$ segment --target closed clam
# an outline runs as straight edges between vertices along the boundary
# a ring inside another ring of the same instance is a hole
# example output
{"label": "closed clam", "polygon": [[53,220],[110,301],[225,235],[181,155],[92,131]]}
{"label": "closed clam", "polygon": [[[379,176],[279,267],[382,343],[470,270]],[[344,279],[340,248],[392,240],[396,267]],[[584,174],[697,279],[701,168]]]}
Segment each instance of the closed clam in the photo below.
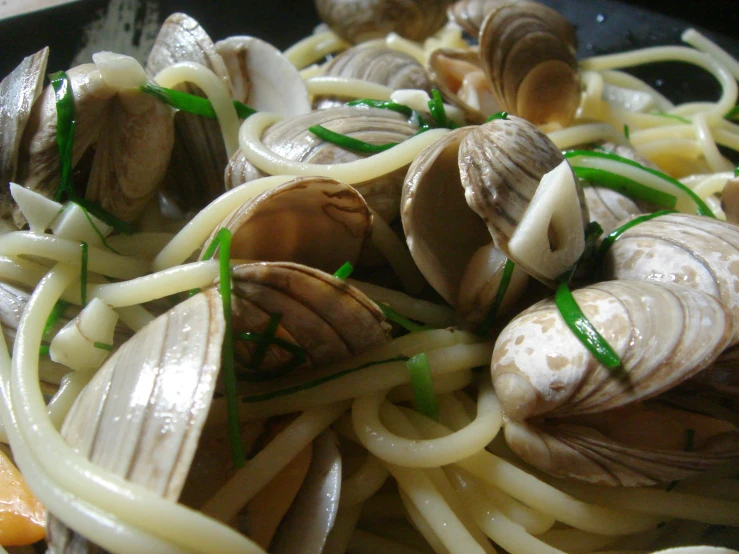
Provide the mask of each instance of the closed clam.
{"label": "closed clam", "polygon": [[[260,261],[290,261],[310,266],[331,273],[347,262],[355,264],[371,233],[372,225],[372,216],[364,199],[354,188],[335,180],[321,177],[299,177],[253,198],[235,210],[213,233],[211,239],[222,227],[232,231],[231,258]],[[271,237],[268,242],[263,237]]]}
{"label": "closed clam", "polygon": [[[731,315],[718,299],[687,287],[630,281],[608,281],[575,291],[573,296],[588,319],[619,355],[623,367],[617,374],[600,364],[567,326],[552,299],[540,302],[513,319],[497,339],[491,365],[494,386],[507,416],[504,433],[509,446],[528,463],[553,475],[603,484],[633,486],[667,482],[713,467],[739,455],[739,434],[732,424],[707,416],[674,409],[660,403],[660,395],[700,373],[728,346],[734,331]],[[685,429],[695,434],[690,448],[685,448]]]}
{"label": "closed clam", "polygon": [[495,242],[495,246],[532,276],[550,286],[578,260],[584,249],[584,229],[590,221],[581,186],[556,146],[530,123],[519,117],[507,116],[470,129],[461,139],[459,147],[459,169],[467,203],[483,220]]}
{"label": "closed clam", "polygon": [[22,136],[34,103],[43,90],[43,77],[45,73],[49,49],[45,48],[40,51],[26,58],[7,76],[0,83],[0,97],[2,101],[2,108],[0,112],[0,135],[3,144],[0,150],[0,217],[7,217],[12,214],[13,202],[9,193],[9,183],[16,180],[16,169]]}
{"label": "closed clam", "polygon": [[[134,89],[120,89],[103,80],[95,64],[84,64],[66,71],[74,97],[75,111],[75,126],[72,157],[72,165],[81,172],[85,188],[84,196],[120,219],[130,222],[136,218],[155,194],[164,177],[171,153],[174,134],[171,109],[153,97]],[[57,123],[56,97],[50,84],[35,103],[23,136],[17,165],[16,178],[19,184],[53,198],[60,185],[60,158],[56,135]],[[24,221],[17,207],[15,217],[18,223]]]}
{"label": "closed clam", "polygon": [[575,53],[576,40],[574,27],[556,11],[535,2],[516,2],[499,6],[487,16],[480,31],[480,53],[486,73],[493,84],[493,91],[502,109],[539,125],[553,123],[565,126],[571,121],[579,104],[580,90]]}
{"label": "closed clam", "polygon": [[[469,207],[466,201],[460,175],[460,144],[470,132],[470,128],[461,128],[451,132],[421,152],[409,169],[403,191],[401,215],[409,249],[417,265],[428,281],[442,297],[459,311],[472,323],[481,323],[491,309],[503,272],[506,256],[492,244],[492,239],[483,219]],[[528,276],[517,267],[501,311],[509,308],[525,287]]]}
{"label": "closed clam", "polygon": [[315,4],[320,18],[338,35],[348,41],[354,43],[374,38],[383,37],[390,32],[394,32],[408,39],[420,41],[426,38],[442,27],[446,20],[446,9],[451,0],[316,0]]}
{"label": "closed clam", "polygon": [[484,20],[491,11],[503,5],[516,2],[518,0],[458,0],[447,9],[447,14],[449,19],[461,27],[465,32],[474,37],[477,37]]}
{"label": "closed clam", "polygon": [[[370,44],[355,46],[348,49],[337,56],[325,66],[323,75],[329,77],[339,77],[365,80],[387,86],[393,89],[418,89],[429,92],[431,88],[430,80],[423,66],[410,55],[395,49],[389,48],[383,45]],[[341,105],[341,99],[319,98],[313,99],[317,109]]]}
{"label": "closed clam", "polygon": [[731,344],[736,344],[739,339],[737,332],[739,325],[739,292],[736,287],[739,274],[739,226],[700,216],[676,213],[661,216],[634,226],[622,234],[609,250],[604,261],[604,277],[610,279],[623,279],[680,284],[700,290],[717,298],[731,311],[734,322],[735,333]]}
{"label": "closed clam", "polygon": [[[417,132],[417,126],[398,113],[378,108],[345,107],[326,109],[283,120],[267,129],[262,138],[264,145],[279,155],[292,160],[320,164],[334,164],[350,162],[367,156],[346,149],[321,139],[308,130],[310,126],[319,124],[332,131],[373,144],[383,144],[403,141]],[[373,180],[355,184],[355,188],[361,192],[370,206],[388,222],[398,215],[400,193],[406,168],[401,168]],[[231,188],[264,175],[247,161],[240,149],[232,156],[225,173],[226,187]]]}

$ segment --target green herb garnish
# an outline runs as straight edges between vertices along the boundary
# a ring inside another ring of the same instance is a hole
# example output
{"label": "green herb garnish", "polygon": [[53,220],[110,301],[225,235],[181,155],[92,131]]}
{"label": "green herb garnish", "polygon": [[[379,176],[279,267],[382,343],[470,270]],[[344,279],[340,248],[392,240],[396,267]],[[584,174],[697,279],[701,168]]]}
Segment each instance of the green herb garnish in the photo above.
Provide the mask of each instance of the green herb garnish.
{"label": "green herb garnish", "polygon": [[724,118],[728,120],[735,120],[739,119],[739,105],[737,105],[724,115]]}
{"label": "green herb garnish", "polygon": [[81,274],[80,283],[81,303],[83,307],[87,305],[87,291],[88,269],[88,244],[82,240],[81,245]]}
{"label": "green herb garnish", "polygon": [[225,397],[227,405],[229,442],[231,446],[233,463],[235,468],[243,467],[246,461],[242,444],[238,408],[238,402],[234,358],[231,295],[231,281],[230,252],[232,235],[229,229],[221,228],[216,236],[219,244],[219,287],[223,308],[223,314],[225,322],[224,336],[222,348],[222,371]]}
{"label": "green herb garnish", "polygon": [[407,362],[410,358],[406,356],[397,356],[397,357],[381,360],[368,362],[359,366],[345,370],[313,380],[307,382],[299,385],[262,394],[242,397],[242,402],[250,403],[257,402],[261,402],[311,389],[316,387],[324,383],[332,381],[365,368],[385,363],[398,362]]}
{"label": "green herb garnish", "polygon": [[659,111],[651,112],[650,115],[653,115],[667,118],[674,119],[682,123],[691,124],[692,122],[688,119],[680,116]]}
{"label": "green herb garnish", "polygon": [[413,111],[409,106],[390,101],[370,99],[365,98],[351,101],[346,104],[348,106],[365,106],[390,110],[400,113],[408,117],[412,117]]}
{"label": "green herb garnish", "polygon": [[624,135],[627,140],[630,140],[630,129],[628,125],[626,124],[624,124]]}
{"label": "green herb garnish", "polygon": [[442,97],[440,93],[437,89],[431,89],[431,99],[428,103],[429,111],[437,126],[440,127],[445,127],[450,129],[454,129],[458,127],[454,122],[449,119],[446,113]]}
{"label": "green herb garnish", "polygon": [[416,323],[405,317],[400,314],[389,306],[383,303],[377,302],[376,303],[383,313],[386,319],[399,325],[411,333],[429,330],[429,327]]}
{"label": "green herb garnish", "polygon": [[63,300],[58,300],[55,304],[52,309],[50,314],[46,321],[42,335],[42,337],[47,337],[52,330],[55,325],[58,321],[64,314],[71,304]]}
{"label": "green herb garnish", "polygon": [[399,144],[395,142],[377,145],[368,143],[364,141],[339,133],[330,130],[320,125],[313,125],[308,128],[309,131],[325,141],[335,144],[345,149],[360,153],[369,154],[379,153],[389,149]]}
{"label": "green herb garnish", "polygon": [[603,234],[603,230],[600,224],[596,221],[591,221],[586,226],[584,232],[585,245],[584,246],[583,252],[578,260],[574,263],[572,267],[566,271],[556,279],[559,282],[569,282],[575,274],[581,263],[585,260],[591,258],[595,249],[595,245],[599,237]]}
{"label": "green herb garnish", "polygon": [[94,342],[93,344],[95,348],[96,348],[108,351],[112,351],[115,345],[106,343],[98,342]]}
{"label": "green herb garnish", "polygon": [[282,313],[272,313],[265,329],[261,334],[262,340],[258,342],[257,346],[248,365],[249,369],[258,369],[262,364],[269,345],[275,342],[275,336],[282,318]]}
{"label": "green herb garnish", "polygon": [[[235,336],[234,341],[244,341],[255,342],[266,349],[270,345],[276,346],[292,354],[293,358],[285,364],[277,371],[264,372],[264,374],[252,373],[240,373],[237,378],[244,381],[255,382],[270,380],[283,376],[304,363],[307,358],[306,350],[298,345],[275,336],[266,336],[266,333],[243,332]],[[248,367],[250,365],[248,362],[243,364]]]}
{"label": "green herb garnish", "polygon": [[[218,119],[211,102],[206,98],[164,87],[154,84],[148,83],[140,88],[141,92],[152,95],[152,96],[176,109],[211,119]],[[242,103],[234,100],[233,104],[240,119],[246,119],[257,111]]]}
{"label": "green herb garnish", "polygon": [[433,385],[428,359],[426,353],[421,353],[414,356],[405,363],[411,375],[411,382],[414,394],[416,411],[436,421],[439,419],[439,409]]}
{"label": "green herb garnish", "polygon": [[74,98],[70,81],[65,71],[48,75],[55,93],[57,118],[57,129],[56,136],[60,157],[61,182],[55,196],[55,201],[61,201],[65,193],[73,198],[76,196],[72,181],[72,152],[75,123],[75,111]]}
{"label": "green herb garnish", "polygon": [[39,356],[49,356],[50,349],[50,345],[46,344],[41,344],[39,350]]}
{"label": "green herb garnish", "polygon": [[608,251],[613,244],[624,232],[641,223],[667,214],[676,213],[676,210],[662,210],[652,213],[639,216],[622,225],[614,230],[604,238],[593,259],[593,262],[596,267],[599,267]]}
{"label": "green herb garnish", "polygon": [[352,273],[354,269],[353,265],[347,261],[336,271],[333,275],[339,279],[344,280],[348,278]]}
{"label": "green herb garnish", "polygon": [[80,206],[80,207],[104,222],[118,232],[124,234],[130,235],[134,233],[133,226],[110,213],[97,204],[88,200],[81,198],[77,198],[72,201]]}
{"label": "green herb garnish", "polygon": [[509,286],[515,267],[514,261],[506,259],[501,277],[492,306],[487,316],[476,332],[479,336],[486,336],[489,334]]}
{"label": "green herb garnish", "polygon": [[562,281],[557,290],[555,296],[555,303],[566,324],[573,333],[594,356],[603,365],[608,369],[613,376],[628,383],[629,378],[622,365],[618,355],[606,340],[595,328],[581,310],[567,284]]}
{"label": "green herb garnish", "polygon": [[508,112],[502,111],[494,114],[493,114],[486,119],[486,123],[494,120],[498,120],[499,119],[504,120],[508,119]]}

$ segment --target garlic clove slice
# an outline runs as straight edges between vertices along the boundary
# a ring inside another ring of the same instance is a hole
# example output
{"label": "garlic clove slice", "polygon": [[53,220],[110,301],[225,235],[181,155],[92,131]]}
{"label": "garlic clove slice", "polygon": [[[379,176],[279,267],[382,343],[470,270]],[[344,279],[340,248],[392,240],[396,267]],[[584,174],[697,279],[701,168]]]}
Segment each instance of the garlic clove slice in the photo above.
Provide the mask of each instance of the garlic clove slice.
{"label": "garlic clove slice", "polygon": [[530,274],[540,280],[551,283],[575,264],[585,249],[584,231],[576,177],[566,160],[543,176],[527,208],[508,242],[508,255],[516,263],[522,266]]}
{"label": "garlic clove slice", "polygon": [[51,199],[37,192],[14,183],[10,183],[10,193],[27,221],[32,232],[43,234],[55,218],[59,215],[63,208],[62,204]]}

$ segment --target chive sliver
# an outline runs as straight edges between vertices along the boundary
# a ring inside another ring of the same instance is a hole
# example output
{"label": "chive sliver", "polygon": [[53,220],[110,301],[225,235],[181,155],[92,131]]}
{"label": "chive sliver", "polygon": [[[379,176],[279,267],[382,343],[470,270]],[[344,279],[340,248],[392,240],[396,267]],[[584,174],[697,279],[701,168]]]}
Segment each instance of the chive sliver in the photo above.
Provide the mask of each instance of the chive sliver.
{"label": "chive sliver", "polygon": [[429,328],[414,322],[400,314],[388,305],[378,302],[376,302],[386,318],[387,319],[397,324],[411,333],[416,332],[425,331]]}
{"label": "chive sliver", "polygon": [[439,409],[434,389],[427,354],[421,353],[408,360],[406,364],[411,376],[411,383],[413,390],[416,410],[426,416],[434,420],[438,421],[439,417]]}
{"label": "chive sliver", "polygon": [[60,185],[55,195],[55,200],[60,201],[65,193],[71,197],[75,196],[72,180],[72,164],[73,142],[75,123],[75,113],[74,98],[69,78],[64,70],[49,76],[55,95],[56,102],[57,124],[56,137],[59,150],[61,178]]}
{"label": "chive sliver", "polygon": [[364,106],[385,109],[397,112],[410,117],[412,116],[413,110],[408,106],[391,101],[370,99],[365,98],[351,101],[346,104],[348,106]]}
{"label": "chive sliver", "polygon": [[311,133],[324,140],[346,149],[356,152],[370,154],[379,153],[389,149],[398,144],[394,142],[377,145],[368,143],[364,141],[339,133],[332,131],[321,125],[314,125],[307,128]]}
{"label": "chive sliver", "polygon": [[336,271],[333,275],[339,279],[344,280],[348,278],[352,273],[354,269],[353,265],[347,261]]}

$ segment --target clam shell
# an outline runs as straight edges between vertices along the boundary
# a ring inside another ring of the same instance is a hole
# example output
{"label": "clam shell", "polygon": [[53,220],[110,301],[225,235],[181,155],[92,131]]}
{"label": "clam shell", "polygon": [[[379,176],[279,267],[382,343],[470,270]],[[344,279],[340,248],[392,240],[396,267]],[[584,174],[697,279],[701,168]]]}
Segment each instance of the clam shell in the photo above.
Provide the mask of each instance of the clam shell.
{"label": "clam shell", "polygon": [[[81,393],[67,416],[61,431],[66,441],[80,453],[96,464],[171,500],[178,499],[188,473],[209,408],[221,362],[221,351],[225,326],[220,295],[216,290],[208,290],[180,304],[145,327],[108,359]],[[87,552],[91,545],[52,516],[49,523],[50,547],[54,552]]]}
{"label": "clam shell", "polygon": [[598,222],[603,230],[603,236],[606,236],[620,225],[623,220],[642,214],[643,210],[630,198],[618,192],[608,188],[583,183],[583,192],[587,207],[592,221]]}
{"label": "clam shell", "polygon": [[[178,112],[175,117],[176,136],[166,183],[167,190],[183,209],[199,208],[204,206],[223,192],[222,170],[229,161],[218,122],[189,113]],[[147,60],[146,73],[153,79],[160,70],[179,62],[188,61],[199,63],[212,70],[222,81],[227,90],[231,93],[229,73],[222,57],[216,50],[214,43],[196,20],[182,13],[174,13],[164,21]],[[175,88],[188,93],[204,96],[198,87],[186,84]]]}
{"label": "clam shell", "polygon": [[489,13],[501,6],[515,2],[518,0],[459,0],[450,6],[447,10],[448,19],[458,25],[467,33],[473,37],[477,37],[483,22]]}
{"label": "clam shell", "polygon": [[[263,332],[271,314],[282,314],[277,336],[303,347],[307,357],[306,364],[320,366],[352,356],[388,340],[389,326],[378,306],[359,290],[334,276],[312,268],[289,262],[263,262],[235,266],[232,271],[233,293],[234,335],[244,332]],[[269,346],[267,356],[257,372],[278,371],[284,362],[292,357],[277,346]],[[255,343],[236,342],[237,359],[249,360]]]}
{"label": "clam shell", "polygon": [[0,112],[0,136],[2,140],[0,151],[0,217],[6,217],[11,214],[13,203],[9,193],[9,183],[16,180],[16,169],[21,140],[23,133],[34,103],[43,90],[43,80],[47,64],[49,49],[47,47],[32,55],[27,57],[7,76],[0,83],[0,99],[2,99],[2,108]]}
{"label": "clam shell", "polygon": [[321,19],[340,37],[352,43],[358,43],[369,39],[383,37],[392,31],[411,40],[421,41],[442,27],[446,20],[446,8],[452,2],[445,0],[316,0],[315,4]]}
{"label": "clam shell", "polygon": [[[381,144],[403,141],[417,132],[417,127],[399,113],[377,108],[344,107],[326,109],[284,120],[267,129],[262,138],[264,145],[276,153],[289,159],[308,163],[325,164],[344,163],[365,157],[367,155],[353,152],[320,139],[308,130],[311,125],[319,124],[333,131],[373,144]],[[362,193],[370,206],[387,222],[397,217],[403,179],[407,169],[401,168],[377,179],[353,185]],[[247,161],[239,149],[232,158],[225,172],[226,187],[231,188],[264,175]]]}
{"label": "clam shell", "polygon": [[[460,175],[461,157],[460,144],[472,129],[468,127],[452,131],[422,151],[409,168],[403,190],[401,216],[408,246],[414,261],[429,283],[444,299],[459,310],[473,323],[479,323],[487,316],[496,295],[506,257],[497,249],[490,250],[491,236],[484,221],[466,203]],[[513,302],[525,287],[526,276],[518,269],[514,283],[506,297],[506,304]]]}
{"label": "clam shell", "polygon": [[576,41],[574,27],[554,10],[535,2],[517,2],[498,7],[487,16],[480,31],[480,53],[486,73],[493,84],[493,90],[499,103],[505,111],[518,115],[538,125],[555,122],[565,126],[571,121],[579,104],[580,86],[577,74],[577,62],[574,54]]}
{"label": "clam shell", "polygon": [[[360,79],[384,85],[394,89],[420,89],[430,93],[431,82],[425,69],[415,58],[401,51],[381,45],[370,44],[355,46],[346,50],[337,56],[324,67],[324,76]],[[335,106],[337,101],[320,97],[313,100],[317,109]]]}
{"label": "clam shell", "polygon": [[681,284],[702,291],[719,299],[731,312],[734,323],[734,335],[731,345],[739,343],[739,243],[739,227],[715,219],[689,214],[669,214],[641,223],[624,232],[609,250],[604,262],[604,276],[608,279],[622,279]]}
{"label": "clam shell", "polygon": [[[300,177],[265,192],[250,200],[230,214],[212,234],[207,245],[222,227],[232,230],[231,258],[264,261],[291,261],[333,273],[345,262],[355,264],[372,231],[372,215],[364,199],[353,187],[332,179],[321,177]],[[271,237],[267,242],[263,237]]]}

